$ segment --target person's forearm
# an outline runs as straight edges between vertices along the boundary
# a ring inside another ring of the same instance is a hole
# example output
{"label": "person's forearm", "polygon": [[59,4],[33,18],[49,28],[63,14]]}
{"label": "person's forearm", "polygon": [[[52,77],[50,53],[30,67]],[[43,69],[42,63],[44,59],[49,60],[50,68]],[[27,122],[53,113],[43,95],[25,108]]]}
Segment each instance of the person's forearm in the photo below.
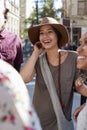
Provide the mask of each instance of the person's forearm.
{"label": "person's forearm", "polygon": [[28,82],[31,81],[35,73],[35,69],[33,68],[35,68],[35,64],[37,60],[38,57],[38,53],[34,51],[31,56],[27,61],[20,71],[20,73],[24,81],[24,82]]}
{"label": "person's forearm", "polygon": [[77,122],[77,118],[82,109],[85,107],[86,103],[84,103],[84,104],[77,108],[76,109],[73,114],[74,121],[75,119]]}

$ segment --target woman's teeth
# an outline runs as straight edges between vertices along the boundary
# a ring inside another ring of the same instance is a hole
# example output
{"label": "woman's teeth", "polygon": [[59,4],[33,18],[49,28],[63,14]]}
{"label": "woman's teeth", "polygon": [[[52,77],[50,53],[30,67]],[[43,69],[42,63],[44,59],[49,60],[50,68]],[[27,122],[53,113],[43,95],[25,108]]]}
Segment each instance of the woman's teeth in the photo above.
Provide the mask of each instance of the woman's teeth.
{"label": "woman's teeth", "polygon": [[78,56],[78,58],[76,59],[81,60],[79,59],[84,60],[86,58],[87,58],[86,56]]}

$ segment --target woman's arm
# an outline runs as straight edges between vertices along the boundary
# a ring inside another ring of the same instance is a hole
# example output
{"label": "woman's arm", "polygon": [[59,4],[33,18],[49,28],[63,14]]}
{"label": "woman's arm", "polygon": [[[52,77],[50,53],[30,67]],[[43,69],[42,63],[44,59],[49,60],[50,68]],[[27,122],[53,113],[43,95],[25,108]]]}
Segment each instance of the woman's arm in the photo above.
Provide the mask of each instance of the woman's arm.
{"label": "woman's arm", "polygon": [[74,113],[73,116],[74,120],[77,121],[77,118],[80,112],[84,107],[86,103],[84,103],[84,104],[77,108]]}
{"label": "woman's arm", "polygon": [[34,46],[34,50],[31,56],[27,61],[20,71],[20,73],[24,81],[24,82],[28,83],[27,82],[31,81],[35,73],[35,65],[39,55],[42,51],[42,49],[39,49],[35,44]]}

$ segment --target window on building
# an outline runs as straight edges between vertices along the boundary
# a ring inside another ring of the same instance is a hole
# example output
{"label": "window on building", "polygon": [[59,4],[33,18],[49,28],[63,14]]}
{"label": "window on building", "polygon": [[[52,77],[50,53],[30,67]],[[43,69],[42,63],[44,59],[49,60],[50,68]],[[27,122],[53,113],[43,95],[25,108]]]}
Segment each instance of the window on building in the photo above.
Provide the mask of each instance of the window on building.
{"label": "window on building", "polygon": [[87,15],[87,0],[79,0],[78,3],[78,15]]}
{"label": "window on building", "polygon": [[18,8],[19,6],[19,0],[15,0],[15,4]]}

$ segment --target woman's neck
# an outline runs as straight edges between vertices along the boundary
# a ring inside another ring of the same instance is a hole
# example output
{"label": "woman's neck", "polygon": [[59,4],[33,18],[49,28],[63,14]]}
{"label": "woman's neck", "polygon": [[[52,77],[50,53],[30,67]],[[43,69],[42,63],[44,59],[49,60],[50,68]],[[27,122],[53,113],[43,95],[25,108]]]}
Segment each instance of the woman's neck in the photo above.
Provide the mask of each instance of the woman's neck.
{"label": "woman's neck", "polygon": [[58,65],[58,49],[54,49],[56,50],[51,50],[47,51],[47,58],[48,62],[54,66]]}
{"label": "woman's neck", "polygon": [[58,48],[52,50],[48,50],[47,53],[47,58],[50,59],[57,58],[58,56]]}
{"label": "woman's neck", "polygon": [[[47,58],[48,62],[54,66],[55,66],[59,65],[59,53],[58,49],[57,49],[53,51],[49,51],[49,53],[47,50]],[[61,64],[64,62],[68,54],[68,52],[64,50],[65,51],[61,50],[60,49],[61,60]]]}

